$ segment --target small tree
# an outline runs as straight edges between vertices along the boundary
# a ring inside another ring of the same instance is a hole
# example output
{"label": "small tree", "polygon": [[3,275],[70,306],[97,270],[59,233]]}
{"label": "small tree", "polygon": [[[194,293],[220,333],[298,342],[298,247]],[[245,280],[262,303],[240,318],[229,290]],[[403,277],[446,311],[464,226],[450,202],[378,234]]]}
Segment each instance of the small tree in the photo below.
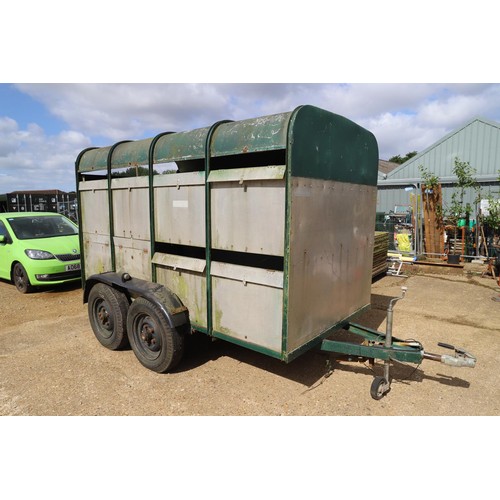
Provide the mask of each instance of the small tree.
{"label": "small tree", "polygon": [[402,164],[404,163],[413,157],[417,155],[417,151],[411,151],[413,152],[408,152],[403,158],[401,155],[397,155],[390,158],[389,159],[388,161],[394,163]]}
{"label": "small tree", "polygon": [[[460,161],[457,156],[454,161],[453,173],[457,178],[454,190],[451,197],[451,203],[445,208],[444,213],[448,223],[454,226],[454,239],[456,243],[458,229],[458,221],[463,218],[468,221],[473,208],[469,202],[465,202],[465,196],[468,190],[472,189],[475,193],[474,203],[477,205],[481,198],[481,191],[480,186],[474,176],[476,170],[467,162]],[[455,244],[453,250],[453,254],[455,254],[456,244]]]}
{"label": "small tree", "polygon": [[[492,193],[491,192],[485,197],[488,202],[488,211],[487,215],[481,212],[481,223],[489,229],[492,234],[493,240],[500,235],[500,192]],[[498,181],[500,184],[500,169],[499,174]]]}

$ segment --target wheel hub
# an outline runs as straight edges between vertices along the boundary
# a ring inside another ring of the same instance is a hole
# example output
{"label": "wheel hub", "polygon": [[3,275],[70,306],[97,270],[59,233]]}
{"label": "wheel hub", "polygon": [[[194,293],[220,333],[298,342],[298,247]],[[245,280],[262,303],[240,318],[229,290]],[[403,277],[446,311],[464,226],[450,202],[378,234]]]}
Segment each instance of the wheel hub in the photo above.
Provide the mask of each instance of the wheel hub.
{"label": "wheel hub", "polygon": [[148,324],[143,324],[141,331],[140,336],[143,342],[144,342],[149,346],[156,344],[156,340],[154,336],[154,328],[153,328]]}
{"label": "wheel hub", "polygon": [[98,308],[97,315],[97,316],[100,322],[105,328],[109,329],[110,325],[110,315],[107,309],[104,305],[102,305]]}

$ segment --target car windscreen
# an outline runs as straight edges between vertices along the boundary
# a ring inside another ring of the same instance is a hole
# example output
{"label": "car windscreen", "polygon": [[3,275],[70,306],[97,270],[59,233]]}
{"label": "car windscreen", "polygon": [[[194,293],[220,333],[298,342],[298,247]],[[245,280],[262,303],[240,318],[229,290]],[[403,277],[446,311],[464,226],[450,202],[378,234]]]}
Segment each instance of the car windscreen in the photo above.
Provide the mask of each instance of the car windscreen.
{"label": "car windscreen", "polygon": [[21,240],[65,236],[78,234],[78,229],[73,224],[63,217],[57,216],[39,216],[13,217],[7,219],[16,237]]}

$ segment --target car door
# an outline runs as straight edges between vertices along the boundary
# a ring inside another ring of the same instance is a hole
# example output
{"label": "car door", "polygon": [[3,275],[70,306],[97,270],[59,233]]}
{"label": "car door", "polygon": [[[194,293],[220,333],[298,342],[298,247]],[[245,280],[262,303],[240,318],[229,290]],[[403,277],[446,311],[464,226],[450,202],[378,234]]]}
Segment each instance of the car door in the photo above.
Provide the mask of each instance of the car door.
{"label": "car door", "polygon": [[0,236],[4,236],[4,241],[0,243],[0,278],[10,279],[11,255],[12,240],[6,227],[6,226],[2,220],[0,220]]}

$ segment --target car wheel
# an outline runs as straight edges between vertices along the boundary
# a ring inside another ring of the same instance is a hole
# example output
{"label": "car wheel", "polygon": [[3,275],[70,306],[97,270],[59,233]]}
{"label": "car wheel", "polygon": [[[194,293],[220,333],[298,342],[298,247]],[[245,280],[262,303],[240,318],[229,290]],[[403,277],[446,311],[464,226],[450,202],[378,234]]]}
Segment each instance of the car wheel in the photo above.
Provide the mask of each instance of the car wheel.
{"label": "car wheel", "polygon": [[28,275],[24,267],[20,263],[16,263],[13,269],[12,276],[13,281],[18,291],[22,293],[29,293],[33,288],[30,283]]}

